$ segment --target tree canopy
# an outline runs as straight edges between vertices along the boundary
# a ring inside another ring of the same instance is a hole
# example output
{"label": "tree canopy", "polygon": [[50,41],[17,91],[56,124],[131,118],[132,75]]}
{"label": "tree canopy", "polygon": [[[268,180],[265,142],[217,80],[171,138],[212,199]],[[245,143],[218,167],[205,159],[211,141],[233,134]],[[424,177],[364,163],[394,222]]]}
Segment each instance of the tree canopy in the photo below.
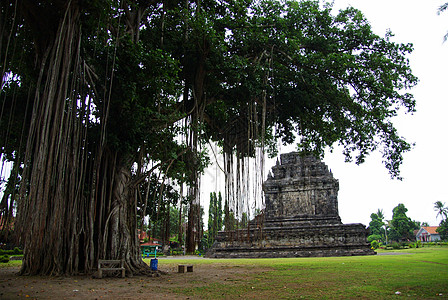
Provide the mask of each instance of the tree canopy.
{"label": "tree canopy", "polygon": [[[413,76],[406,55],[412,51],[412,44],[394,44],[390,31],[383,38],[374,33],[362,13],[354,8],[333,12],[330,5],[312,1],[196,1],[192,0],[180,1],[61,1],[7,0],[0,3],[0,68],[2,72],[0,138],[3,159],[16,162],[14,182],[20,181],[20,188],[10,188],[2,201],[2,214],[10,214],[11,201],[17,199],[17,233],[25,249],[22,274],[70,274],[93,271],[99,258],[124,258],[129,273],[147,272],[147,267],[139,256],[136,218],[142,219],[154,210],[143,208],[149,205],[161,207],[160,201],[174,202],[185,198],[189,206],[187,237],[188,250],[193,250],[200,238],[199,176],[209,161],[204,145],[211,141],[218,142],[225,154],[227,182],[231,186],[231,165],[236,161],[239,170],[243,170],[242,158],[256,155],[258,147],[274,156],[277,138],[289,144],[298,136],[298,150],[321,155],[325,148],[338,144],[343,146],[346,157],[361,164],[371,151],[382,150],[385,165],[392,177],[398,177],[403,154],[412,147],[394,128],[392,120],[401,108],[406,112],[414,112],[415,101],[407,91],[417,83],[417,77]],[[169,196],[167,184],[178,190],[185,184],[189,185],[187,195]],[[224,203],[226,214],[234,208],[229,206],[230,193],[226,192]],[[238,207],[238,198],[232,204]]]}
{"label": "tree canopy", "polygon": [[378,237],[384,241],[386,241],[385,237],[386,235],[384,228],[383,228],[385,224],[383,221],[383,216],[378,214],[381,212],[379,211],[376,213],[372,213],[371,216],[370,214],[371,220],[369,224],[370,235],[374,235]]}
{"label": "tree canopy", "polygon": [[409,240],[414,239],[413,230],[419,229],[419,226],[406,215],[407,209],[404,204],[400,203],[393,210],[393,214],[391,222],[390,239],[398,241],[405,240]]}

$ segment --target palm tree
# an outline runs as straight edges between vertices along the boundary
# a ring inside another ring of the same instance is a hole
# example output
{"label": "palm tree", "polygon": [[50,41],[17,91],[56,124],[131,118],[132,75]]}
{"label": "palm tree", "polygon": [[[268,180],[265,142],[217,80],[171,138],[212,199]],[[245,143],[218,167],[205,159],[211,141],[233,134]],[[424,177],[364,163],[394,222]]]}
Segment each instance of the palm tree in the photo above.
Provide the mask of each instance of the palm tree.
{"label": "palm tree", "polygon": [[445,207],[445,203],[443,203],[440,201],[436,201],[434,204],[434,210],[437,211],[437,215],[436,218],[440,215],[442,218],[442,220],[447,218],[448,212],[448,207]]}

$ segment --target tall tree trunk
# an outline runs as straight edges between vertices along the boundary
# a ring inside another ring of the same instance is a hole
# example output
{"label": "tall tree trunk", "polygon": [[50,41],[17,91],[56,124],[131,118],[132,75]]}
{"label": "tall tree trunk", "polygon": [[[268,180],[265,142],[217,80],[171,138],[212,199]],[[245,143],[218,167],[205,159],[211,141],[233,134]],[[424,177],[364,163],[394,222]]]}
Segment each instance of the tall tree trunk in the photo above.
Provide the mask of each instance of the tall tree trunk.
{"label": "tall tree trunk", "polygon": [[78,200],[82,195],[79,184],[83,182],[82,164],[80,160],[83,153],[80,149],[82,125],[76,121],[76,100],[71,92],[76,86],[79,73],[79,44],[80,40],[79,11],[77,5],[69,3],[60,19],[56,33],[48,32],[49,37],[53,36],[54,40],[47,43],[42,55],[36,50],[40,67],[25,157],[24,179],[21,183],[17,226],[24,248],[24,255],[21,274],[62,274],[79,268],[80,248],[75,246],[83,233],[79,230],[82,225],[83,220],[77,216],[78,211],[85,204]]}
{"label": "tall tree trunk", "polygon": [[131,180],[131,172],[132,160],[126,157],[121,157],[115,153],[114,159],[110,159],[112,154],[105,155],[104,163],[108,164],[113,161],[113,168],[102,168],[102,177],[107,179],[104,183],[106,188],[101,188],[102,193],[97,194],[95,201],[97,205],[96,217],[103,216],[97,226],[99,239],[102,240],[98,245],[98,255],[97,259],[124,259],[127,271],[133,274],[145,273],[149,271],[148,266],[142,261],[137,231],[137,198],[136,191]]}
{"label": "tall tree trunk", "polygon": [[136,191],[131,180],[132,161],[127,155],[113,152],[109,149],[104,141],[104,132],[107,125],[106,118],[101,119],[103,131],[99,142],[93,141],[98,147],[96,151],[90,149],[87,133],[90,112],[89,107],[80,91],[82,73],[80,51],[81,40],[78,1],[59,2],[64,6],[57,30],[54,34],[48,33],[55,39],[47,43],[44,51],[37,51],[40,64],[40,74],[38,79],[25,156],[25,165],[20,190],[16,227],[24,247],[24,257],[20,274],[62,275],[67,274],[92,273],[96,268],[98,259],[125,259],[128,274],[150,272],[149,268],[142,260],[137,236],[136,201]]}

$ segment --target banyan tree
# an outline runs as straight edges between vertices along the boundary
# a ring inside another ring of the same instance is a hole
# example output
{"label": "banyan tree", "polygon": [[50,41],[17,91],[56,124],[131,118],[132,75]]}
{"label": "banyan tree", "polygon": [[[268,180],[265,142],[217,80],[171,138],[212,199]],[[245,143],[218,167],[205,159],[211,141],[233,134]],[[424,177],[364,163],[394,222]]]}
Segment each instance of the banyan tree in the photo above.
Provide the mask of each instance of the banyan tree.
{"label": "banyan tree", "polygon": [[316,1],[156,1],[86,1],[70,0],[62,1],[7,0],[1,2],[0,29],[0,65],[2,73],[0,125],[2,129],[0,140],[3,160],[12,162],[11,175],[0,205],[2,220],[11,220],[12,204],[17,206],[15,232],[25,250],[21,274],[72,274],[93,272],[98,259],[124,259],[128,273],[136,274],[150,272],[141,258],[137,236],[138,225],[144,217],[148,207],[161,201],[149,201],[151,178],[160,178],[160,198],[167,178],[179,186],[186,184],[188,205],[187,251],[193,251],[198,240],[200,203],[199,199],[200,175],[209,160],[204,147],[209,142],[216,142],[222,149],[227,190],[225,194],[226,209],[238,219],[248,209],[245,181],[250,171],[247,157],[257,157],[255,188],[261,184],[264,152],[275,155],[277,140],[291,144],[297,135],[299,151],[321,154],[326,147],[339,143],[344,147],[347,158],[354,156],[359,164],[371,152],[379,149],[392,176],[398,177],[402,154],[412,147],[399,135],[390,120],[401,107],[408,112],[414,112],[414,99],[405,90],[417,84],[405,55],[412,51],[412,45],[393,43],[389,32],[384,38],[373,33],[368,22],[358,10],[351,8],[336,12]]}

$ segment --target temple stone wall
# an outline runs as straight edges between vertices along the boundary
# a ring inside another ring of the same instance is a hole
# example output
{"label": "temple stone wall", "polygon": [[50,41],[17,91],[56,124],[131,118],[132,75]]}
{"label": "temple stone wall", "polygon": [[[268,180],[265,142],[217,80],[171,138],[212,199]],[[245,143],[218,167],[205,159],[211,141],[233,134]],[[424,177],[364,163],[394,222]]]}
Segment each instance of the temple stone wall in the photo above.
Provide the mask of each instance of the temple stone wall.
{"label": "temple stone wall", "polygon": [[319,216],[338,216],[338,208],[337,195],[339,187],[339,181],[334,179],[332,174],[324,163],[311,156],[301,157],[295,152],[281,155],[281,162],[272,168],[273,177],[270,173],[268,178],[264,184],[263,189],[265,193],[266,213],[266,219],[281,217]]}
{"label": "temple stone wall", "polygon": [[251,221],[247,229],[224,232],[219,232],[214,244],[205,255],[209,257],[221,258],[232,257],[287,257],[367,255],[375,254],[366,239],[367,235],[365,226],[361,224],[342,224],[338,212],[337,196],[339,184],[323,162],[311,156],[302,157],[295,152],[280,155],[280,160],[269,175],[263,186],[266,206],[263,216]]}

